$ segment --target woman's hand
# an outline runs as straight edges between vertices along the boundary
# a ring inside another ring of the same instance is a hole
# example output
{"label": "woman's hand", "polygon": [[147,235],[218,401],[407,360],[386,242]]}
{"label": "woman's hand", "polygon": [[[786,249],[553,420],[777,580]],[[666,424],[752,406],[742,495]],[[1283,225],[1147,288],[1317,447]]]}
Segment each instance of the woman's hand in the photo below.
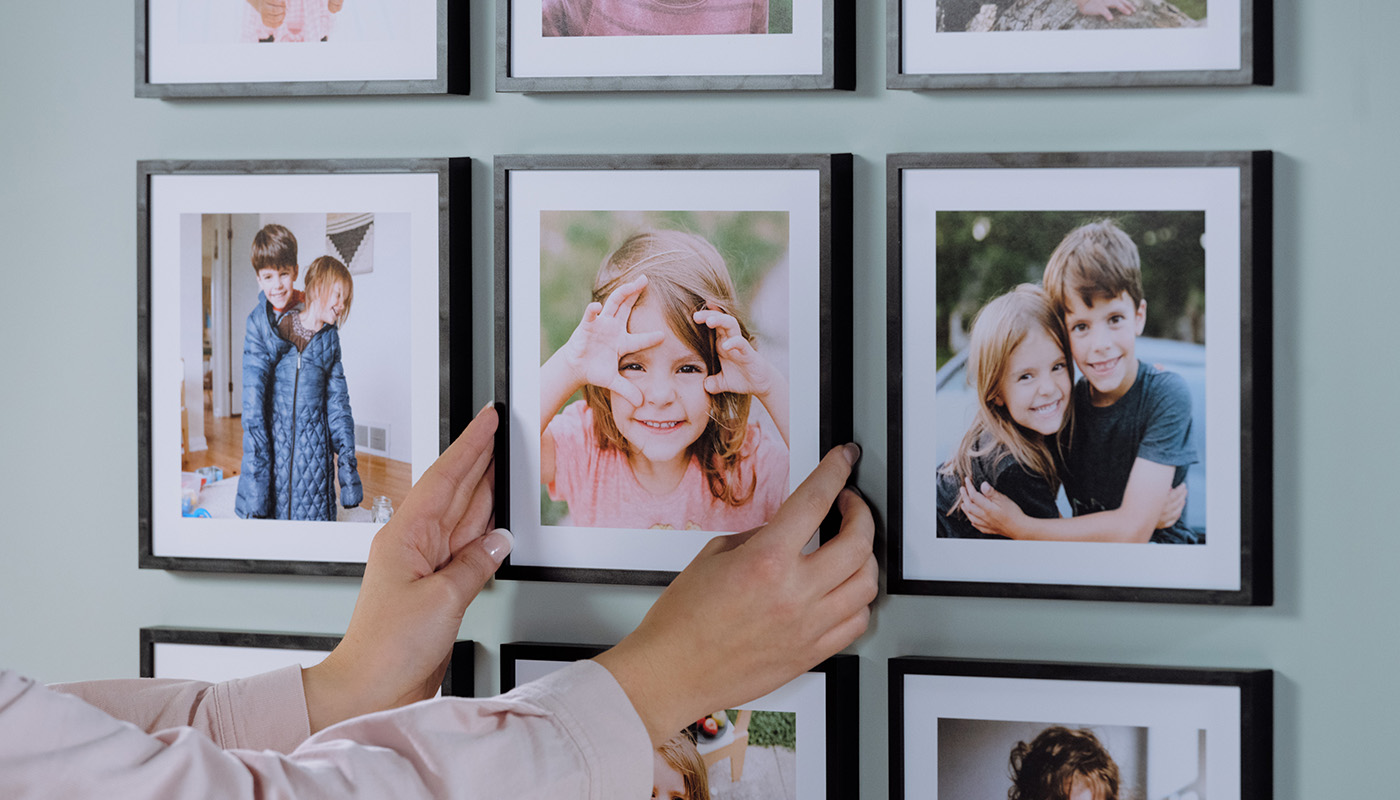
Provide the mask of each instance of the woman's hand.
{"label": "woman's hand", "polygon": [[[615,647],[595,658],[619,680],[656,746],[699,717],[717,708],[732,708],[775,690],[848,645],[866,629],[878,586],[876,561],[872,551],[874,524],[870,510],[857,493],[845,487],[860,450],[854,444],[834,449],[791,495],[767,525],[746,533],[714,537],[661,595],[636,630]],[[803,552],[834,503],[841,515],[840,533],[810,553]]]}
{"label": "woman's hand", "polygon": [[985,534],[1016,538],[1015,532],[1019,527],[1018,523],[1026,517],[1017,504],[1005,495],[997,491],[988,482],[983,482],[979,490],[973,484],[970,478],[964,478],[964,485],[960,488],[961,502],[959,507],[977,530]]}
{"label": "woman's hand", "polygon": [[466,609],[511,549],[510,533],[492,530],[494,509],[494,438],[498,422],[496,410],[487,406],[412,488],[400,509],[373,539],[357,602],[344,639],[323,662],[302,672],[312,733],[349,717],[400,706],[434,696],[440,686]]}
{"label": "woman's hand", "polygon": [[617,288],[602,304],[596,302],[589,304],[580,323],[558,354],[574,385],[595,385],[615,393],[638,407],[645,402],[641,390],[621,375],[618,368],[621,357],[660,344],[666,335],[661,331],[630,333],[627,328],[630,315],[647,284],[647,276],[641,275]]}

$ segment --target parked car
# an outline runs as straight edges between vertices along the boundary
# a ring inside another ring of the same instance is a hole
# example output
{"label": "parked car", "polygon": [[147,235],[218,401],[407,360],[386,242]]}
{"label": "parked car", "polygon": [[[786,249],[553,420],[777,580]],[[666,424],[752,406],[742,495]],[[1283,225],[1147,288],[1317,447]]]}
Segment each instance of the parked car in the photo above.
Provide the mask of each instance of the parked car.
{"label": "parked car", "polygon": [[[1186,381],[1191,393],[1192,409],[1191,437],[1198,454],[1198,462],[1190,466],[1187,476],[1188,498],[1185,514],[1186,524],[1198,531],[1205,531],[1206,470],[1205,433],[1206,429],[1205,382],[1205,346],[1173,340],[1143,337],[1137,340],[1136,354],[1139,359],[1164,370],[1180,374]],[[944,463],[952,450],[960,442],[972,419],[976,401],[973,389],[968,385],[966,366],[967,352],[957,354],[939,369],[935,379],[936,391],[934,403],[936,437],[934,451],[937,464]],[[1069,515],[1069,506],[1061,490],[1060,506],[1062,514]]]}

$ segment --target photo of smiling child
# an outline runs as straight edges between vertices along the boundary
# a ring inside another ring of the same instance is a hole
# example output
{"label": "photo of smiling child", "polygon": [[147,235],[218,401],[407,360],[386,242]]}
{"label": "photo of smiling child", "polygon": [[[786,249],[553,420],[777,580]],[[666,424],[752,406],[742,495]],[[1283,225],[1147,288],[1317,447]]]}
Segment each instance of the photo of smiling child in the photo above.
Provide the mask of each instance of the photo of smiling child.
{"label": "photo of smiling child", "polygon": [[[557,252],[542,254],[542,342],[546,350],[540,371],[542,520],[547,524],[634,529],[741,531],[766,523],[787,495],[789,464],[789,383],[782,337],[770,334],[786,330],[786,215],[779,212],[543,212],[544,242],[591,242],[592,252],[560,243]],[[598,243],[609,244],[598,264]]]}
{"label": "photo of smiling child", "polygon": [[[1000,269],[1043,282],[1043,288],[1023,286],[988,303],[979,313],[953,369],[965,371],[965,381],[940,382],[939,406],[957,414],[959,391],[970,423],[939,471],[939,537],[1193,544],[1204,543],[1204,414],[1204,313],[1203,214],[1194,211],[1103,215],[1072,228],[1052,250],[1042,274],[1033,253],[1055,227],[1082,212],[1001,213],[949,215],[949,226],[965,225],[970,238],[950,232],[947,255],[954,260],[956,251],[981,251],[982,274],[938,288],[950,302],[947,343],[959,338],[959,310]],[[1148,282],[1138,246],[1124,226],[1138,228],[1153,258],[1154,281]],[[1161,290],[1154,300],[1163,317],[1148,339],[1146,283]],[[1062,484],[1064,500],[1053,500]],[[1083,376],[1070,387],[1075,370]]]}

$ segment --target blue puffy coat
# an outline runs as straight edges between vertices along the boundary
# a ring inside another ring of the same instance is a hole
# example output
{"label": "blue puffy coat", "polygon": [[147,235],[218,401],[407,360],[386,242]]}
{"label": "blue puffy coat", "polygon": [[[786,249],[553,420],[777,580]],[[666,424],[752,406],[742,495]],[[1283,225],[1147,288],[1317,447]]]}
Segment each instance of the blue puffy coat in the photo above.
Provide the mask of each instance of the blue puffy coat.
{"label": "blue puffy coat", "polygon": [[249,315],[243,353],[243,458],[234,512],[240,517],[303,520],[336,520],[336,502],[333,475],[338,454],[342,506],[358,506],[364,496],[357,471],[353,421],[342,364],[337,327],[324,325],[301,352],[277,334],[269,305],[261,293],[258,304]]}

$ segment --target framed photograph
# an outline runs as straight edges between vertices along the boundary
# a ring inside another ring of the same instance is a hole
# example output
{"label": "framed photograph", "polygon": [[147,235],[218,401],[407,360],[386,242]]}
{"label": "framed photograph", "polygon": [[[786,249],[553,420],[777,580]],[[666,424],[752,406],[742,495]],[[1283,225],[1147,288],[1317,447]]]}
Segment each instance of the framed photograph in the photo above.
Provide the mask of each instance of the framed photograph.
{"label": "framed photograph", "polygon": [[469,93],[468,4],[465,0],[237,0],[229,3],[203,0],[136,0],[136,96],[165,98]]}
{"label": "framed photograph", "polygon": [[1267,152],[1184,153],[898,154],[888,157],[889,447],[890,456],[889,589],[892,593],[971,595],[1253,605],[1272,604],[1270,341],[1271,154]]}
{"label": "framed photograph", "polygon": [[698,155],[694,156],[509,156],[496,158],[496,396],[509,410],[496,449],[496,519],[515,533],[516,545],[498,575],[518,579],[667,584],[714,534],[748,530],[766,522],[826,450],[849,439],[850,155]]}
{"label": "framed photograph", "polygon": [[947,89],[1252,85],[1273,85],[1273,0],[887,0],[887,87],[893,89]]}
{"label": "framed photograph", "polygon": [[361,575],[372,537],[470,415],[470,370],[450,368],[453,352],[469,353],[469,280],[450,280],[452,260],[469,254],[469,160],[139,162],[138,167],[138,360],[140,564],[144,568],[341,575]]}
{"label": "framed photograph", "polygon": [[[654,781],[654,796],[763,798],[767,800],[822,800],[859,796],[858,755],[858,656],[838,654],[773,692],[739,708],[715,710],[658,747]],[[572,662],[590,658],[608,649],[602,646],[517,642],[501,644],[502,693],[540,678]],[[670,793],[670,787],[701,787],[695,794]]]}
{"label": "framed photograph", "polygon": [[[329,635],[167,627],[150,627],[140,629],[140,677],[186,679],[215,683],[259,674],[295,664],[305,668],[319,663],[340,643],[341,635]],[[455,642],[439,696],[474,697],[475,644],[467,639]]]}
{"label": "framed photograph", "polygon": [[1076,798],[1144,798],[1148,800],[1267,800],[1272,797],[1273,675],[1271,670],[1209,669],[899,657],[889,660],[891,769],[891,800],[1044,796],[1044,786],[1060,787],[1061,795]]}
{"label": "framed photograph", "polygon": [[502,92],[855,89],[855,0],[738,0],[734,2],[638,3],[623,0],[497,0],[496,89]]}

